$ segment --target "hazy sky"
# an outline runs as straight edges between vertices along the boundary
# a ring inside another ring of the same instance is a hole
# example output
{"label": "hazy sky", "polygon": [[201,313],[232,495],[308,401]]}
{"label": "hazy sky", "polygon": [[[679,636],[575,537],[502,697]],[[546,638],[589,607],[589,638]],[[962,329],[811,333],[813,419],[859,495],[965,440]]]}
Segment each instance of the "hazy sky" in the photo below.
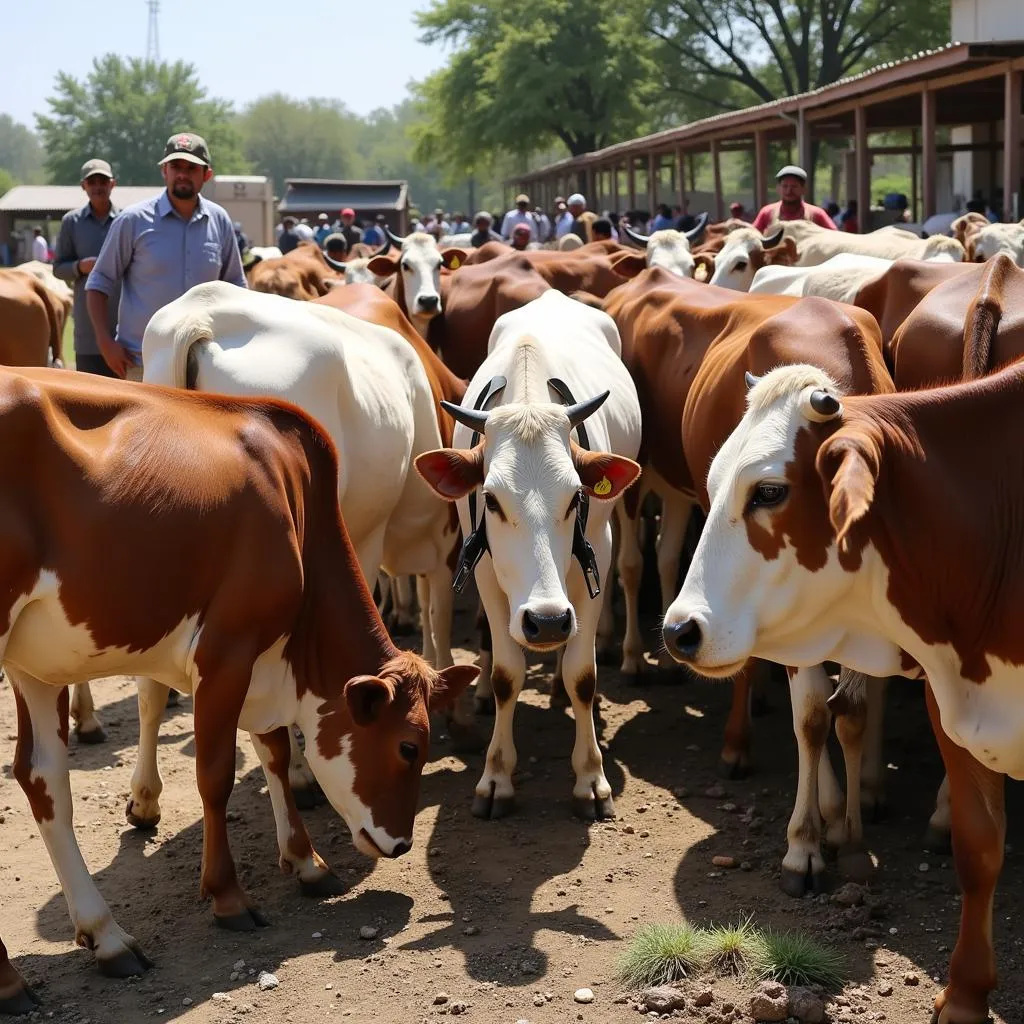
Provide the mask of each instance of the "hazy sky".
{"label": "hazy sky", "polygon": [[[357,114],[396,104],[406,95],[408,81],[422,78],[445,62],[446,51],[418,43],[413,11],[427,7],[430,0],[316,0],[293,4],[282,0],[161,0],[159,15],[160,59],[192,62],[209,94],[232,101],[238,106],[268,92],[281,91],[300,99],[311,96],[338,98]],[[0,0],[0,11],[7,41],[0,67],[0,110],[34,129],[34,113],[48,111],[46,101],[58,70],[83,78],[95,57],[108,52],[141,57],[146,55],[148,12],[147,0],[104,0],[88,3],[65,0]]]}

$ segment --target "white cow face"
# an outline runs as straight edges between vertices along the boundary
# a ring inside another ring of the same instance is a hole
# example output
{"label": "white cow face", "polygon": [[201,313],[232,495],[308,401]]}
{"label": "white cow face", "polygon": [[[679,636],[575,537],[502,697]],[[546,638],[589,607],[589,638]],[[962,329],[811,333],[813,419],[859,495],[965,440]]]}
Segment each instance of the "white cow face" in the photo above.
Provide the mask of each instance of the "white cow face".
{"label": "white cow face", "polygon": [[648,267],[659,266],[670,272],[686,278],[694,278],[695,261],[690,249],[690,243],[685,233],[672,229],[663,229],[653,233],[648,240],[646,250],[646,262]]}
{"label": "white cow face", "polygon": [[664,638],[671,655],[705,675],[724,678],[735,674],[749,657],[756,656],[795,666],[816,664],[832,656],[844,631],[828,628],[826,611],[852,586],[855,566],[840,554],[823,483],[815,462],[820,442],[842,413],[834,383],[819,368],[789,365],[769,373],[750,391],[745,417],[713,459],[708,480],[710,512],[683,587],[664,618]]}
{"label": "white cow face", "polygon": [[974,262],[985,262],[999,253],[1006,253],[1018,267],[1024,268],[1024,224],[992,224],[980,229],[970,242],[971,256]]}
{"label": "white cow face", "polygon": [[[586,452],[570,441],[570,430],[607,397],[607,393],[597,399],[568,408],[556,404],[502,406],[486,414],[475,414],[486,426],[483,442],[470,451],[448,449],[421,454],[416,461],[417,469],[436,493],[448,500],[460,499],[479,486],[483,495],[477,515],[483,515],[494,571],[509,606],[509,635],[522,646],[541,651],[559,647],[576,633],[576,615],[567,593],[566,580],[570,567],[577,510],[582,492],[599,501],[613,501],[639,475],[640,467],[633,461],[615,454]],[[445,405],[466,424],[474,413]]]}
{"label": "white cow face", "polygon": [[[462,250],[450,249],[440,252],[434,237],[423,232],[416,232],[406,237],[402,242],[400,253],[396,256],[373,256],[368,263],[368,268],[375,275],[384,278],[396,273],[400,274],[399,287],[407,314],[419,330],[442,311],[440,288],[440,272],[442,265],[456,270],[466,256]],[[396,289],[395,297],[402,301]]]}
{"label": "white cow face", "polygon": [[714,271],[708,283],[721,287],[743,292],[749,291],[757,270],[770,263],[791,263],[795,261],[795,248],[791,240],[785,240],[789,245],[779,246],[784,241],[782,228],[771,236],[763,237],[755,229],[745,228],[730,233],[725,245],[715,258]]}

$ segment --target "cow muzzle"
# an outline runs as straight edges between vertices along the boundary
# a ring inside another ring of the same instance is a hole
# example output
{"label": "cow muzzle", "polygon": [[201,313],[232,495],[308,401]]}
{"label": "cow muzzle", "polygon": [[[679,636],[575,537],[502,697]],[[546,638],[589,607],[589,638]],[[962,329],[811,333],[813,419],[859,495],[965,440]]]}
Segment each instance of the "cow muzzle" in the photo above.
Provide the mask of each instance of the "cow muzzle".
{"label": "cow muzzle", "polygon": [[703,639],[703,633],[701,625],[696,619],[691,617],[678,622],[664,625],[662,632],[665,645],[672,657],[679,661],[686,662],[692,662],[697,659]]}
{"label": "cow muzzle", "polygon": [[531,648],[548,649],[562,645],[571,637],[574,625],[574,617],[572,609],[567,607],[564,611],[551,614],[532,611],[528,608],[523,611],[520,624],[524,639]]}
{"label": "cow muzzle", "polygon": [[438,313],[440,305],[440,295],[422,295],[417,297],[416,303],[418,311],[425,313]]}

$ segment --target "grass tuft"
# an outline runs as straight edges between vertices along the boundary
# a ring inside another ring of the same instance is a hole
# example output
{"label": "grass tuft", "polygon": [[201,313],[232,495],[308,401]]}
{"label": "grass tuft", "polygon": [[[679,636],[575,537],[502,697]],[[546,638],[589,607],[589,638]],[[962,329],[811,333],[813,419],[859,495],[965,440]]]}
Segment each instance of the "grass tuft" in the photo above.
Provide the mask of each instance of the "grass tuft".
{"label": "grass tuft", "polygon": [[773,980],[788,985],[803,985],[818,984],[830,990],[842,987],[844,963],[842,956],[835,950],[807,936],[793,932],[766,932],[761,933],[762,953],[752,968],[760,978]]}
{"label": "grass tuft", "polygon": [[738,975],[757,970],[765,960],[766,952],[762,935],[752,924],[752,917],[736,925],[710,925],[700,930],[700,944],[703,966],[721,973]]}
{"label": "grass tuft", "polygon": [[702,966],[701,934],[691,925],[685,922],[681,924],[649,924],[639,930],[620,961],[619,976],[624,983],[638,989],[667,984],[689,977]]}

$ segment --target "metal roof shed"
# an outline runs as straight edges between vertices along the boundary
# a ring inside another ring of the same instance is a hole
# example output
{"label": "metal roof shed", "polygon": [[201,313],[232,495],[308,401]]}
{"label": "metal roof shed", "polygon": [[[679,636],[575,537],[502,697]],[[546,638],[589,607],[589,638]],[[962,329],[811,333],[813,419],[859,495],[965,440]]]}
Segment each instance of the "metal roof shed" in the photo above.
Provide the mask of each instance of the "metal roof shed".
{"label": "metal roof shed", "polygon": [[357,181],[321,179],[287,179],[285,194],[278,207],[278,215],[312,216],[322,212],[333,218],[342,208],[351,207],[360,219],[369,220],[383,213],[391,229],[400,234],[406,234],[408,215],[408,183],[404,180]]}

